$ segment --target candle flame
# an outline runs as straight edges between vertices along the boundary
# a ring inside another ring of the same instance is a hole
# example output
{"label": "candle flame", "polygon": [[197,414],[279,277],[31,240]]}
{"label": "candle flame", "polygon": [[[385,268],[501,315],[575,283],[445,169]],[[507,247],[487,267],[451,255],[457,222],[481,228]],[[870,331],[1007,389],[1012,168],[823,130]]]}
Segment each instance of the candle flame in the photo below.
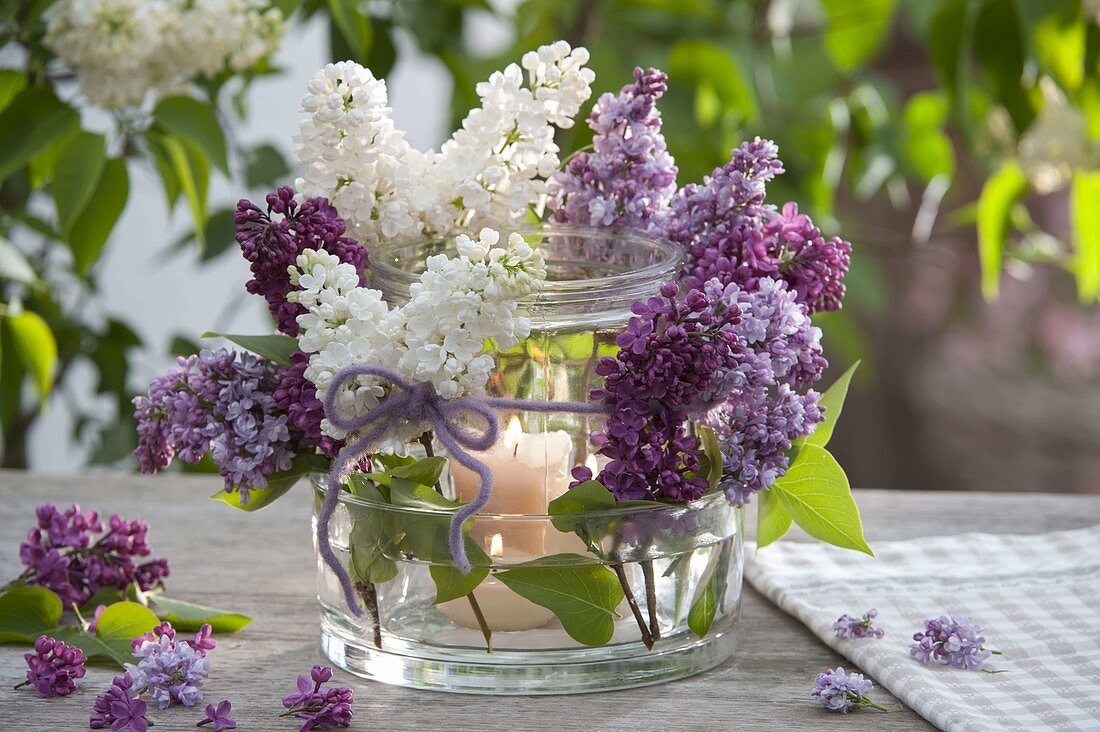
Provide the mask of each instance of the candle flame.
{"label": "candle flame", "polygon": [[518,446],[523,436],[523,430],[518,416],[513,415],[510,419],[504,433],[503,440],[506,450],[514,452]]}
{"label": "candle flame", "polygon": [[594,476],[600,472],[597,459],[595,455],[590,453],[587,457],[585,461],[585,466],[591,471]]}
{"label": "candle flame", "polygon": [[490,539],[490,556],[494,558],[501,558],[503,555],[503,541],[501,533],[497,533],[492,535]]}

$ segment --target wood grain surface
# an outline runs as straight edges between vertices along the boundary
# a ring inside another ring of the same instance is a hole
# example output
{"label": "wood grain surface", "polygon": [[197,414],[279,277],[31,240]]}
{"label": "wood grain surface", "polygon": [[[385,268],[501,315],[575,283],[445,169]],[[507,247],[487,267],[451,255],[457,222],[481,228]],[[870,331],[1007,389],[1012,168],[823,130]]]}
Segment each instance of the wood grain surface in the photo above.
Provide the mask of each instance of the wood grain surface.
{"label": "wood grain surface", "polygon": [[[213,671],[205,689],[207,702],[230,698],[240,730],[297,730],[293,720],[279,718],[281,696],[293,690],[295,676],[324,661],[318,647],[319,631],[314,582],[315,562],[310,539],[309,491],[302,484],[274,505],[255,514],[237,512],[205,498],[220,487],[220,478],[171,475],[151,478],[105,473],[60,477],[0,471],[0,582],[19,573],[18,544],[34,520],[33,507],[46,502],[71,503],[148,521],[155,555],[171,558],[171,596],[249,614],[255,622],[239,634],[221,636],[212,657]],[[643,689],[568,697],[476,697],[406,690],[365,681],[337,670],[336,681],[352,687],[356,697],[354,730],[817,730],[911,730],[931,727],[883,690],[876,690],[877,701],[897,711],[886,714],[866,711],[836,719],[814,705],[808,695],[816,673],[843,660],[746,585],[738,651],[729,663],[695,678]],[[1100,522],[1100,496],[856,490],[870,541],[974,531],[1030,533],[1087,526]],[[110,684],[111,670],[90,668],[79,692],[67,698],[39,699],[31,689],[11,690],[24,674],[23,648],[0,645],[0,728],[18,730],[85,730],[94,697]],[[151,710],[155,732],[194,730],[202,711],[175,706],[165,711]]]}

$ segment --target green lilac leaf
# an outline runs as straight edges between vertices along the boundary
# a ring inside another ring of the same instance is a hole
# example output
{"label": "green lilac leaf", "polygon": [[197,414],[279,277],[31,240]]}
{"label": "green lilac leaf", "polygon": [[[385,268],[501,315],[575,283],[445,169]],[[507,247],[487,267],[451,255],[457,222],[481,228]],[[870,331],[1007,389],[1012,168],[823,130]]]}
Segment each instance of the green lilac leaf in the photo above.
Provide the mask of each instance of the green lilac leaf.
{"label": "green lilac leaf", "polygon": [[40,399],[44,401],[52,389],[55,368],[57,363],[57,344],[51,331],[45,320],[36,313],[24,310],[13,315],[7,316],[7,323],[15,344],[16,352],[33,377],[33,381]]}
{"label": "green lilac leaf", "polygon": [[55,142],[64,136],[79,124],[79,117],[76,111],[59,100],[52,90],[44,86],[36,86],[20,90],[0,114],[0,180],[6,179]]}
{"label": "green lilac leaf", "polygon": [[889,37],[894,0],[822,0],[821,6],[826,18],[825,48],[839,70],[846,72],[854,70],[869,60],[882,46]]}
{"label": "green lilac leaf", "polygon": [[39,635],[54,628],[59,624],[62,613],[62,602],[56,594],[45,588],[32,585],[18,585],[0,596],[0,643],[33,643]]}
{"label": "green lilac leaf", "polygon": [[465,547],[472,569],[468,574],[464,574],[455,567],[444,564],[435,564],[430,567],[429,572],[436,586],[436,596],[434,601],[436,604],[466,596],[472,592],[485,580],[489,573],[490,558],[485,553],[481,546],[468,537],[465,537]]}
{"label": "green lilac leaf", "polygon": [[624,599],[623,591],[613,571],[582,556],[573,554],[559,554],[540,558],[531,564],[518,566],[493,576],[518,594],[554,613],[569,636],[583,645],[600,646],[610,641],[615,629],[615,610]]}
{"label": "green lilac leaf", "polygon": [[769,489],[759,493],[758,506],[757,541],[758,547],[763,547],[780,539],[788,532],[792,524],[792,518],[785,508],[777,492]]}
{"label": "green lilac leaf", "polygon": [[[377,508],[366,508],[349,503],[348,508],[353,524],[349,537],[350,567],[353,578],[360,582],[379,584],[393,579],[398,572],[394,561],[385,556],[385,550],[392,544],[391,533],[385,512]],[[381,491],[363,475],[352,475],[348,482],[349,492],[358,497],[376,503],[386,503]]]}
{"label": "green lilac leaf", "polygon": [[135,659],[129,646],[124,649],[118,644],[113,646],[105,643],[96,636],[90,635],[78,626],[65,626],[51,630],[47,634],[56,639],[80,648],[85,654],[90,664],[98,664],[121,668],[127,663],[132,663]]}
{"label": "green lilac leaf", "polygon": [[718,438],[714,431],[706,427],[699,426],[698,431],[699,436],[704,452],[704,456],[707,460],[707,477],[709,489],[715,488],[720,482],[723,470],[722,455]]}
{"label": "green lilac leaf", "polygon": [[85,276],[99,258],[126,205],[129,193],[129,178],[125,160],[120,157],[106,161],[97,186],[82,213],[75,220],[68,235],[67,240],[74,257],[74,266],[78,274]]}
{"label": "green lilac leaf", "polygon": [[149,632],[161,622],[152,610],[137,602],[123,601],[108,606],[100,616],[97,622],[96,638],[111,649],[116,658],[128,659],[132,656],[131,641],[135,638]]}
{"label": "green lilac leaf", "polygon": [[699,637],[704,637],[709,631],[715,618],[717,606],[717,595],[716,586],[717,574],[715,571],[702,587],[702,591],[692,604],[689,611],[687,620],[690,630]]}
{"label": "green lilac leaf", "polygon": [[153,113],[155,123],[161,129],[194,143],[216,167],[228,176],[230,173],[225,138],[214,110],[210,104],[185,96],[165,98],[157,106]]}
{"label": "green lilac leaf", "polygon": [[38,282],[38,278],[33,268],[22,252],[18,249],[7,239],[0,237],[0,278],[26,285],[32,285]]}
{"label": "green lilac leaf", "polygon": [[844,471],[832,455],[815,444],[803,448],[784,476],[778,479],[769,490],[776,492],[784,507],[794,521],[811,536],[839,547],[852,549],[873,555],[863,536],[861,518]]}
{"label": "green lilac leaf", "polygon": [[99,605],[110,605],[122,601],[126,599],[121,591],[114,587],[103,587],[98,590],[79,608],[81,614],[86,616],[93,615]]}
{"label": "green lilac leaf", "polygon": [[207,213],[207,191],[209,183],[209,163],[201,150],[186,140],[168,134],[158,136],[170,169],[179,188],[187,199],[193,220],[194,238],[200,251],[205,247],[205,228]]}
{"label": "green lilac leaf", "polygon": [[235,633],[251,623],[252,619],[248,616],[162,596],[151,597],[151,608],[160,619],[169,621],[177,631],[197,631],[205,624],[209,624],[215,633]]}
{"label": "green lilac leaf", "polygon": [[259,510],[269,505],[289,491],[301,478],[310,473],[327,472],[331,460],[320,455],[303,453],[294,458],[290,469],[273,473],[267,477],[267,488],[250,490],[247,502],[243,501],[243,496],[240,491],[229,492],[222,490],[210,496],[211,500],[220,501],[240,510],[251,512]]}
{"label": "green lilac leaf", "polygon": [[214,332],[204,332],[200,338],[224,338],[249,351],[266,359],[282,365],[287,366],[291,364],[291,354],[298,350],[298,341],[292,337],[274,334],[268,335],[247,335],[229,334]]}
{"label": "green lilac leaf", "polygon": [[987,179],[979,197],[977,213],[978,248],[982,274],[982,291],[987,300],[998,297],[1005,242],[1009,234],[1009,220],[1012,207],[1024,195],[1028,187],[1027,180],[1016,161],[1006,160],[999,170]]}
{"label": "green lilac leaf", "polygon": [[799,448],[808,445],[814,445],[822,448],[826,447],[832,436],[838,421],[842,413],[851,380],[861,362],[857,361],[836,380],[822,395],[817,403],[824,408],[824,418],[810,435],[795,441],[794,445]]}
{"label": "green lilac leaf", "polygon": [[1078,171],[1073,175],[1072,210],[1071,217],[1074,237],[1075,253],[1073,269],[1077,282],[1079,296],[1082,303],[1090,303],[1100,298],[1100,171]]}
{"label": "green lilac leaf", "polygon": [[63,237],[67,239],[74,224],[85,210],[99,186],[101,177],[106,163],[106,138],[102,135],[81,130],[66,140],[59,150],[50,187],[56,206],[59,229]]}

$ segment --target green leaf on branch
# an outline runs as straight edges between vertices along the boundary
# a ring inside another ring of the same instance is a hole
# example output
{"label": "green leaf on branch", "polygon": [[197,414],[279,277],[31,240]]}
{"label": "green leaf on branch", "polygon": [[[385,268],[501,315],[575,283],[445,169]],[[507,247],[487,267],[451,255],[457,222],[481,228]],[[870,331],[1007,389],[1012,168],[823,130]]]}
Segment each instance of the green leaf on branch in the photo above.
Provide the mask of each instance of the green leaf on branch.
{"label": "green leaf on branch", "polygon": [[26,88],[27,80],[26,74],[12,69],[0,70],[0,112],[7,108],[18,94]]}
{"label": "green leaf on branch", "polygon": [[717,487],[723,472],[723,461],[718,437],[712,429],[705,427],[699,427],[698,431],[700,440],[704,450],[704,456],[707,462],[707,475],[708,485],[710,489]]}
{"label": "green leaf on branch", "polygon": [[[195,240],[201,250],[205,245],[205,229],[207,210],[207,193],[209,182],[209,164],[202,151],[193,144],[183,139],[169,135],[158,135],[159,142],[163,149],[171,172],[188,202],[192,214]],[[151,138],[154,133],[147,133]]]}
{"label": "green leaf on branch", "polygon": [[15,348],[23,363],[32,376],[40,400],[44,402],[51,390],[57,361],[57,345],[52,332],[44,320],[37,313],[23,310],[7,316],[7,323],[15,344]]}
{"label": "green leaf on branch", "polygon": [[204,332],[200,338],[224,338],[249,351],[281,365],[291,365],[291,354],[298,350],[298,341],[292,337],[274,334],[270,335],[245,335],[227,334],[215,332]]}
{"label": "green leaf on branch", "polygon": [[1028,183],[1018,164],[1012,160],[1006,160],[997,171],[986,181],[979,198],[977,213],[977,223],[979,254],[982,274],[982,291],[987,300],[995,299],[998,295],[1006,239],[1009,234],[1010,214],[1012,208],[1028,190]]}
{"label": "green leaf on branch", "polygon": [[254,512],[269,505],[289,491],[301,478],[310,473],[325,472],[329,469],[331,461],[323,456],[314,454],[302,453],[294,458],[290,469],[273,473],[267,477],[267,487],[262,489],[254,489],[248,492],[248,500],[244,501],[240,490],[229,492],[222,490],[210,496],[211,500],[219,501],[246,512]]}
{"label": "green leaf on branch", "polygon": [[17,585],[0,596],[0,643],[33,643],[40,634],[58,627],[62,613],[62,604],[60,598],[53,592],[45,588],[31,585]]}
{"label": "green leaf on branch", "polygon": [[554,613],[569,636],[583,645],[600,646],[610,641],[615,629],[615,611],[624,598],[623,591],[614,572],[608,567],[591,562],[588,558],[574,554],[559,554],[539,558],[534,562],[516,567],[493,576],[516,593]]}
{"label": "green leaf on branch", "polygon": [[7,239],[0,237],[0,279],[11,281],[26,285],[33,285],[38,283],[38,278],[33,268],[23,254]]}
{"label": "green leaf on branch", "polygon": [[1073,229],[1075,249],[1073,269],[1077,282],[1079,296],[1082,303],[1090,303],[1100,298],[1100,171],[1078,171],[1073,176],[1072,209],[1071,217]]}
{"label": "green leaf on branch", "polygon": [[340,34],[349,51],[353,54],[353,60],[363,63],[367,63],[373,41],[373,29],[370,22],[358,9],[358,0],[327,0],[333,24]]}
{"label": "green leaf on branch", "polygon": [[761,548],[783,537],[789,530],[792,524],[792,518],[785,508],[776,491],[770,489],[760,492],[758,503],[757,546]]}
{"label": "green leaf on branch", "polygon": [[[398,572],[394,561],[385,556],[385,552],[392,544],[392,532],[388,530],[388,523],[385,511],[377,508],[365,508],[349,505],[348,509],[353,523],[349,539],[350,567],[353,578],[360,582],[379,584],[393,579]],[[350,491],[353,495],[375,503],[387,503],[380,492],[364,475],[352,475],[349,480]]]}
{"label": "green leaf on branch", "polygon": [[703,637],[709,632],[716,614],[717,606],[717,596],[718,574],[716,571],[711,573],[701,587],[701,591],[695,599],[690,607],[687,620],[689,628],[696,636]]}
{"label": "green leaf on branch", "polygon": [[436,596],[434,601],[436,604],[463,597],[471,593],[485,580],[489,573],[490,558],[484,552],[478,544],[468,537],[465,537],[465,548],[472,568],[469,574],[464,574],[455,567],[449,565],[437,564],[431,566],[429,572],[436,586]]}
{"label": "green leaf on branch", "polygon": [[799,449],[806,445],[814,445],[822,448],[826,447],[830,440],[841,415],[852,377],[860,364],[858,360],[836,380],[822,395],[818,403],[824,410],[823,421],[817,424],[814,430],[809,436],[797,439],[794,443],[795,447]]}
{"label": "green leaf on branch", "polygon": [[78,274],[85,275],[98,260],[127,202],[129,193],[129,179],[125,160],[120,157],[106,161],[98,186],[89,200],[83,212],[73,223],[67,239],[74,256],[74,265]]}
{"label": "green leaf on branch", "polygon": [[154,111],[154,121],[159,128],[191,142],[200,148],[213,165],[228,176],[230,175],[225,138],[214,110],[210,104],[184,95],[161,100]]}
{"label": "green leaf on branch", "polygon": [[256,147],[249,152],[246,170],[246,182],[249,188],[273,187],[291,173],[291,169],[280,151],[272,145],[264,144]]}
{"label": "green leaf on branch", "polygon": [[67,139],[65,143],[59,150],[52,177],[51,190],[56,205],[59,229],[63,237],[67,239],[73,226],[91,200],[99,185],[106,161],[106,138],[102,135],[81,130]]}
{"label": "green leaf on branch", "polygon": [[38,86],[22,89],[0,113],[0,180],[5,179],[79,124],[79,117],[76,111],[59,100],[50,88]]}
{"label": "green leaf on branch", "polygon": [[151,608],[160,619],[169,621],[177,631],[195,632],[205,624],[209,624],[214,633],[235,633],[253,622],[250,617],[193,603],[172,599],[160,595],[150,598]]}
{"label": "green leaf on branch", "polygon": [[821,6],[826,18],[825,48],[839,70],[846,72],[853,70],[865,63],[878,51],[889,37],[894,0],[822,0]]}
{"label": "green leaf on branch", "polygon": [[817,539],[839,547],[852,549],[874,555],[864,538],[860,514],[852,496],[848,480],[842,468],[832,455],[817,445],[806,445],[800,451],[784,476],[778,479],[768,491],[776,493],[790,517],[806,532]]}

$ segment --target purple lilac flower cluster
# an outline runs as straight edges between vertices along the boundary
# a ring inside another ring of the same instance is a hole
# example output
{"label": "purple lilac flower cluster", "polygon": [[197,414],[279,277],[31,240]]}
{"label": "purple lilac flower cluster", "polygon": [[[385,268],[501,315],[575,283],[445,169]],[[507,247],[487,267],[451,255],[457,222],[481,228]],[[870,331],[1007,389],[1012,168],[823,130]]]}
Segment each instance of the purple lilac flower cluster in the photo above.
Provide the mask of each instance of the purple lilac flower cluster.
{"label": "purple lilac flower cluster", "polygon": [[167,559],[156,559],[140,563],[135,560],[152,554],[147,539],[148,525],[142,520],[128,521],[114,514],[107,520],[106,531],[97,511],[82,513],[80,507],[74,504],[63,512],[51,503],[36,508],[37,526],[28,532],[27,539],[19,545],[20,560],[27,568],[19,579],[49,589],[60,597],[65,607],[83,604],[99,589],[109,586],[123,591],[135,582],[143,590],[153,589],[170,574]]}
{"label": "purple lilac flower cluster", "polygon": [[85,675],[86,656],[81,649],[43,634],[36,640],[33,653],[23,655],[27,664],[26,681],[16,686],[16,690],[25,685],[32,685],[39,695],[44,698],[69,695],[77,689],[76,679],[81,678]]}
{"label": "purple lilac flower cluster", "polygon": [[322,432],[321,425],[324,414],[323,405],[317,394],[316,386],[304,376],[309,363],[309,355],[301,351],[294,351],[291,356],[291,365],[281,370],[280,381],[274,395],[280,413],[288,415],[291,425],[301,433],[301,443],[303,449],[315,447],[329,457],[335,457],[344,444],[344,440],[337,440]]}
{"label": "purple lilac flower cluster", "polygon": [[165,709],[174,701],[186,706],[193,706],[202,699],[202,687],[209,673],[210,663],[206,653],[215,647],[216,643],[211,637],[211,625],[203,625],[193,640],[176,640],[172,625],[166,621],[151,632],[134,639],[132,645],[133,654],[140,659],[137,664],[127,664],[126,668],[135,688],[141,691],[147,691],[156,705],[161,709]]}
{"label": "purple lilac flower cluster", "polygon": [[730,162],[704,179],[703,184],[691,184],[679,190],[671,203],[665,219],[664,233],[668,239],[681,245],[688,254],[682,276],[686,286],[697,288],[715,277],[724,284],[734,282],[753,290],[758,280],[764,277],[785,280],[809,313],[838,309],[845,292],[843,279],[849,268],[851,244],[836,237],[825,240],[808,216],[799,213],[796,204],[787,203],[780,212],[765,202],[766,184],[784,170],[774,143],[758,138],[734,150]]}
{"label": "purple lilac flower cluster", "polygon": [[105,693],[96,697],[88,726],[93,729],[109,729],[115,732],[126,730],[133,732],[145,732],[150,725],[146,717],[147,707],[146,703],[140,699],[134,689],[134,679],[128,671],[124,676],[115,677],[111,686]]}
{"label": "purple lilac flower cluster", "polygon": [[346,225],[333,206],[324,198],[309,199],[299,204],[295,199],[293,189],[284,186],[266,196],[266,211],[244,198],[238,202],[234,218],[237,229],[236,238],[246,259],[251,263],[252,279],[246,284],[247,292],[263,295],[280,331],[294,338],[300,334],[296,318],[305,311],[299,304],[288,302],[285,295],[292,289],[288,269],[305,249],[323,250],[338,257],[342,262],[352,264],[362,273],[368,263],[368,251],[356,241],[344,236]]}
{"label": "purple lilac flower cluster", "polygon": [[208,725],[212,725],[212,732],[222,732],[225,730],[237,729],[237,724],[235,720],[229,716],[232,709],[231,703],[227,700],[222,700],[216,706],[212,704],[208,704],[205,709],[205,717],[195,725],[201,727]]}
{"label": "purple lilac flower cluster", "polygon": [[227,493],[238,489],[246,503],[250,490],[264,488],[271,473],[289,468],[300,436],[291,434],[286,410],[281,408],[275,394],[281,383],[280,373],[271,363],[250,354],[237,354],[222,349],[211,351],[204,349],[199,355],[179,359],[179,369],[162,376],[152,382],[146,395],[134,399],[139,438],[136,452],[143,472],[153,473],[168,466],[175,456],[187,463],[198,463],[209,450],[223,477]]}
{"label": "purple lilac flower cluster", "polygon": [[884,637],[885,633],[884,629],[872,627],[878,613],[877,609],[871,608],[860,619],[844,613],[834,624],[834,629],[837,638],[871,638],[880,639]]}
{"label": "purple lilac flower cluster", "polygon": [[283,705],[288,711],[282,716],[292,716],[302,720],[301,732],[314,729],[333,729],[350,726],[353,714],[352,706],[353,700],[352,690],[345,687],[334,687],[323,691],[321,686],[332,678],[331,668],[314,665],[309,676],[299,675],[297,681],[297,692],[287,695],[283,700]]}
{"label": "purple lilac flower cluster", "polygon": [[883,711],[887,710],[871,701],[867,696],[875,686],[860,673],[847,673],[843,667],[833,668],[817,675],[811,695],[827,710],[844,714],[854,710],[870,707]]}
{"label": "purple lilac flower cluster", "polygon": [[822,354],[820,329],[814,326],[784,281],[762,278],[757,283],[757,290],[747,290],[732,282],[723,286],[719,280],[712,280],[704,286],[708,296],[740,311],[739,322],[732,326],[749,357],[742,358],[735,376],[736,384],[725,400],[705,415],[700,422],[714,431],[719,439],[724,469],[719,486],[734,505],[744,506],[755,492],[768,488],[787,471],[792,441],[811,433],[824,416],[818,402],[820,395],[812,390],[799,392],[819,380],[827,364]]}
{"label": "purple lilac flower cluster", "polygon": [[655,103],[667,90],[667,75],[655,69],[635,68],[633,83],[624,86],[618,96],[606,92],[597,102],[588,120],[589,125],[594,132],[592,152],[580,152],[571,158],[563,171],[549,179],[549,191],[551,196],[552,220],[594,226],[628,227],[644,231],[654,228],[675,190],[677,170],[661,132],[661,119]]}
{"label": "purple lilac flower cluster", "polygon": [[[661,296],[635,303],[629,325],[615,340],[620,348],[616,357],[603,357],[595,372],[606,379],[603,388],[592,391],[592,398],[604,401],[612,409],[603,431],[591,437],[600,454],[609,459],[597,479],[619,499],[663,499],[680,503],[700,497],[709,486],[705,477],[696,474],[700,468],[700,446],[698,438],[688,432],[684,421],[727,399],[731,381],[725,376],[738,370],[744,349],[733,328],[741,313],[698,290],[690,291],[681,301],[676,283],[662,285]],[[591,470],[580,466],[573,471],[578,483],[592,478]]]}
{"label": "purple lilac flower cluster", "polygon": [[983,629],[973,623],[967,618],[941,616],[941,618],[924,620],[924,631],[915,633],[913,637],[914,642],[910,647],[910,655],[918,661],[925,664],[933,660],[959,669],[980,670],[986,660],[992,655],[992,651],[984,648],[985,638],[980,635]]}

